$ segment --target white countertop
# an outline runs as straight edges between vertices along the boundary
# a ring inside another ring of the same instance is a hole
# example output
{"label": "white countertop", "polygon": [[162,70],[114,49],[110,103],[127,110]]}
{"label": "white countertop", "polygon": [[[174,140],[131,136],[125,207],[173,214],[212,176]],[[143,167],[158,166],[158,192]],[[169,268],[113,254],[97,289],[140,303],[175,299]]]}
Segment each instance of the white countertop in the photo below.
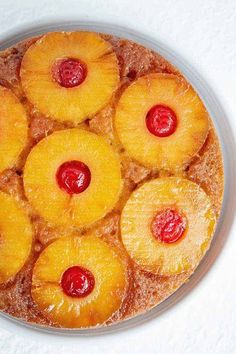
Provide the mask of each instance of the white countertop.
{"label": "white countertop", "polygon": [[[179,53],[198,70],[215,91],[231,123],[232,129],[236,134],[236,0],[100,0],[0,0],[0,38],[15,29],[19,30],[20,26],[28,24],[35,24],[40,21],[61,20],[89,20],[102,21],[127,26],[149,35],[165,43]],[[217,354],[232,354],[236,352],[236,226],[234,222],[234,227],[220,256],[206,277],[187,297],[174,307],[153,321],[134,329],[102,337],[65,339],[58,342],[54,337],[47,336],[41,341],[31,336],[25,337],[10,332],[0,327],[0,354],[49,354],[60,353],[72,354],[77,353],[90,354],[132,354],[167,354],[171,353],[196,354],[212,353]]]}

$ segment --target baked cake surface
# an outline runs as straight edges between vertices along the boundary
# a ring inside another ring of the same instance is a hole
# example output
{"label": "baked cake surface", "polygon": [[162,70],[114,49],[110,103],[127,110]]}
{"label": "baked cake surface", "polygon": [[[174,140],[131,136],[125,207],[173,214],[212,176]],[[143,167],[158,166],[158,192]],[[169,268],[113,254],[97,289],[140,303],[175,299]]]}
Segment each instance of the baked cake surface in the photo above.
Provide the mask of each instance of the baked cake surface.
{"label": "baked cake surface", "polygon": [[0,125],[2,133],[0,172],[0,310],[26,321],[48,326],[80,328],[114,323],[147,311],[165,299],[188,280],[209,247],[221,208],[223,192],[223,167],[220,145],[211,120],[201,100],[179,71],[158,54],[133,42],[108,35],[84,32],[57,32],[26,40],[0,53]]}

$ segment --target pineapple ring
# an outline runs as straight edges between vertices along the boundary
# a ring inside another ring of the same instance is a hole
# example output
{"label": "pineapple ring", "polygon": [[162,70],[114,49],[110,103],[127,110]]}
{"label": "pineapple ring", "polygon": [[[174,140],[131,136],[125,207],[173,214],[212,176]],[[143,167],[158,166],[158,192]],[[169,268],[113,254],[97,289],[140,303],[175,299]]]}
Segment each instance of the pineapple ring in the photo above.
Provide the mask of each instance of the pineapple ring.
{"label": "pineapple ring", "polygon": [[[135,159],[146,166],[167,170],[177,170],[183,168],[199,150],[205,141],[208,132],[209,126],[208,114],[203,104],[198,96],[191,87],[176,75],[166,74],[149,74],[138,79],[125,90],[118,103],[114,122],[119,139],[129,154]],[[157,105],[168,107],[177,115],[177,127],[173,134],[165,137],[159,137],[151,134],[146,125],[146,118],[149,111]]]}
{"label": "pineapple ring", "polygon": [[[132,194],[123,210],[121,220],[121,228],[122,240],[125,247],[131,258],[145,270],[155,274],[168,275],[173,275],[194,269],[209,247],[215,225],[216,218],[211,206],[210,199],[202,189],[196,184],[186,179],[174,177],[156,179],[146,183],[138,189]],[[164,210],[169,208],[179,210],[184,214],[187,219],[187,227],[184,237],[177,242],[169,244],[157,240],[152,233],[151,226],[157,212]]]}
{"label": "pineapple ring", "polygon": [[[82,226],[88,225],[96,221],[101,218],[113,208],[119,197],[122,185],[120,166],[118,157],[110,146],[103,138],[84,130],[75,128],[56,132],[40,141],[31,151],[27,158],[24,170],[24,183],[26,195],[39,214],[47,220],[55,224]],[[70,195],[59,187],[57,180],[57,170],[64,162],[76,160],[81,161],[88,166],[91,173],[91,181],[87,189],[81,193]]]}
{"label": "pineapple ring", "polygon": [[12,91],[4,87],[0,86],[0,99],[1,103],[0,108],[0,129],[1,133],[0,144],[0,172],[8,168],[12,168],[15,164],[21,152],[25,146],[27,142],[28,129],[27,118],[26,113],[23,106],[18,99],[12,92]]}
{"label": "pineapple ring", "polygon": [[[71,121],[75,123],[79,123],[95,114],[106,105],[119,83],[119,70],[117,58],[110,44],[106,41],[102,39],[100,35],[90,32],[59,32],[46,34],[35,43],[29,47],[24,56],[22,61],[20,73],[23,89],[30,102],[42,113],[59,121]],[[78,86],[69,88],[63,87],[54,79],[52,73],[54,64],[62,59],[77,59],[86,65],[87,73],[85,80]]]}
{"label": "pineapple ring", "polygon": [[[33,271],[32,286],[31,294],[34,300],[49,319],[64,327],[76,328],[81,327],[88,327],[104,323],[107,320],[119,309],[125,296],[127,285],[126,267],[125,264],[114,250],[110,246],[100,239],[92,234],[80,237],[78,236],[70,236],[59,239],[48,246],[41,254],[36,263]],[[75,266],[82,267],[89,270],[93,275],[95,279],[95,285],[92,292],[85,297],[74,297],[66,295],[62,288],[61,283],[63,275],[68,269]]]}
{"label": "pineapple ring", "polygon": [[0,191],[0,206],[1,204],[0,213],[0,284],[6,282],[18,273],[25,263],[29,255],[31,250],[33,234],[31,224],[29,219],[20,206],[12,197]]}

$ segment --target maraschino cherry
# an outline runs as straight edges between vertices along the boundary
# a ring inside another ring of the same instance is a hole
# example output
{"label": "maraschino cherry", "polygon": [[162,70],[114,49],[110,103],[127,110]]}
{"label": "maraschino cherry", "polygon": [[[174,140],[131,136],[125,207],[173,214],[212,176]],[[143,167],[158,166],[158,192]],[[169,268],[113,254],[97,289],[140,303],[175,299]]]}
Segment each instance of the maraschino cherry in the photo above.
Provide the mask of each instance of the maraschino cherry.
{"label": "maraschino cherry", "polygon": [[91,174],[90,170],[87,165],[80,161],[74,160],[73,161],[69,161],[62,164],[58,169],[56,175],[57,182],[59,187],[66,192],[71,195],[73,194],[77,194],[81,193],[86,190],[89,186],[91,181]]}
{"label": "maraschino cherry", "polygon": [[187,221],[185,217],[180,214],[177,210],[167,208],[156,213],[151,225],[151,230],[154,237],[158,240],[165,243],[172,243],[176,242],[182,238],[187,226]]}
{"label": "maraschino cherry", "polygon": [[78,86],[83,83],[87,75],[87,66],[78,59],[68,58],[65,59],[61,60],[56,63],[54,69],[53,68],[54,75],[53,75],[56,81],[63,87],[68,88],[72,88]]}
{"label": "maraschino cherry", "polygon": [[93,291],[95,284],[95,279],[93,275],[88,269],[78,266],[74,266],[69,268],[63,273],[61,280],[61,286],[64,292],[67,296],[74,297],[78,297],[78,298],[87,296]]}
{"label": "maraschino cherry", "polygon": [[148,112],[146,116],[146,126],[150,133],[158,137],[167,137],[173,134],[175,131],[177,127],[177,119],[176,115],[172,109],[166,106],[162,105],[154,105]]}

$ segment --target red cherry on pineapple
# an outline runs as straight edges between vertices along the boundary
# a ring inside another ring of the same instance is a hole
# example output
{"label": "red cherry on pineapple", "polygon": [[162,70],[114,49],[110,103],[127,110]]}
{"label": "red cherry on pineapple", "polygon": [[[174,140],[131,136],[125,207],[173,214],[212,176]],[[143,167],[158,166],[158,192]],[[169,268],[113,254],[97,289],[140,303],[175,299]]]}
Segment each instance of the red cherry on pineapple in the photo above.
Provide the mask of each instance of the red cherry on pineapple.
{"label": "red cherry on pineapple", "polygon": [[166,209],[159,211],[154,218],[151,225],[151,228],[153,236],[158,240],[165,243],[173,243],[179,240],[183,235],[187,225],[186,218],[178,213],[176,210],[170,209]]}
{"label": "red cherry on pineapple", "polygon": [[148,112],[146,116],[146,125],[150,133],[158,137],[166,137],[172,135],[175,131],[177,127],[177,118],[173,110],[166,106],[160,105],[154,105]]}
{"label": "red cherry on pineapple", "polygon": [[86,190],[89,186],[91,181],[91,173],[87,165],[82,162],[74,160],[75,161],[69,161],[62,164],[58,169],[56,175],[56,179],[59,187],[63,190],[69,194],[77,194],[81,193]]}
{"label": "red cherry on pineapple", "polygon": [[87,75],[87,70],[86,65],[79,60],[78,59],[68,58],[69,59],[64,59],[59,62],[56,66],[56,75],[54,75],[57,82],[63,87],[68,88],[72,88],[78,86],[83,83]]}
{"label": "red cherry on pineapple", "polygon": [[78,266],[74,266],[72,267],[67,269],[63,274],[61,280],[61,286],[64,292],[67,296],[76,297],[84,297],[88,295],[93,291],[95,284],[95,279],[93,275],[88,269]]}

